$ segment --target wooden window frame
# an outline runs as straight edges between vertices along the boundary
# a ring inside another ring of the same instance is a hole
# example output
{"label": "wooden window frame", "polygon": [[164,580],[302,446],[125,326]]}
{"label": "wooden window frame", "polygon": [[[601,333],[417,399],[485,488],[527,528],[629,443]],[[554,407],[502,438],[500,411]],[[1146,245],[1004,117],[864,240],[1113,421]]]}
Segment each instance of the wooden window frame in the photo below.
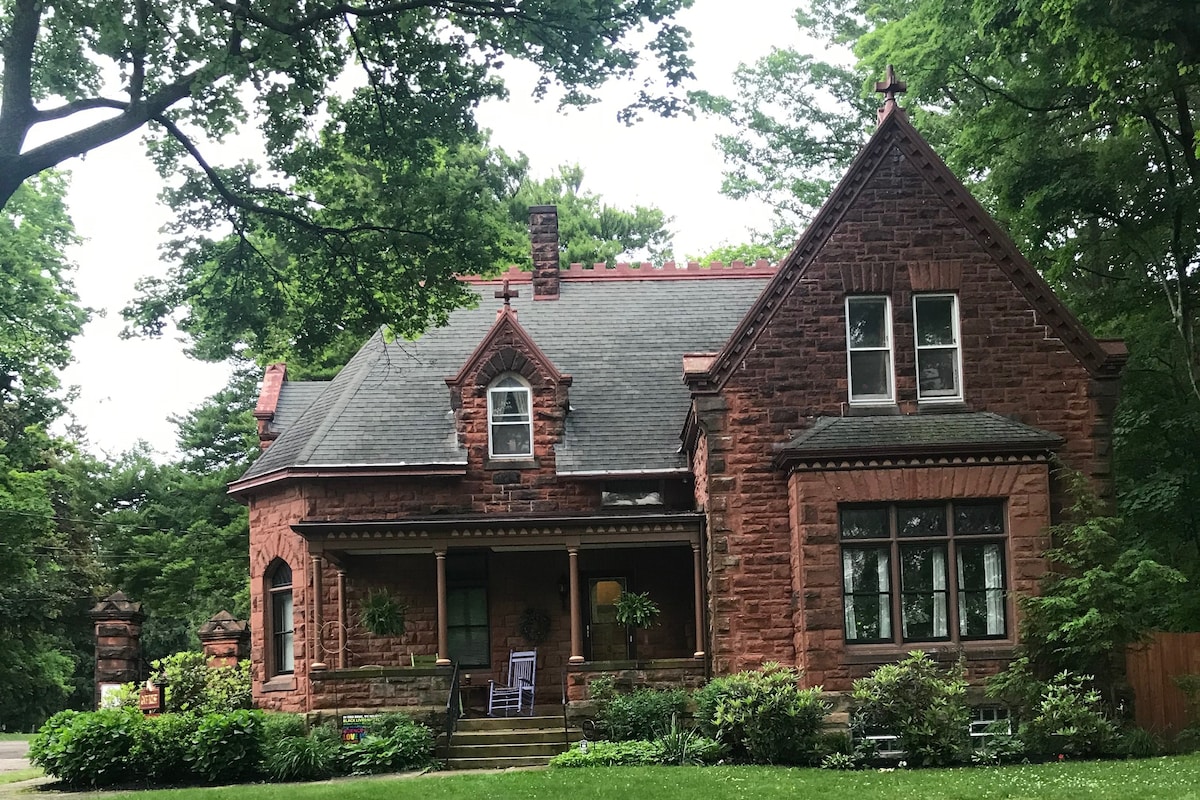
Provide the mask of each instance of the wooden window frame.
{"label": "wooden window frame", "polygon": [[[895,360],[892,311],[890,297],[883,295],[855,295],[846,297],[844,303],[847,368],[847,394],[850,404],[857,406],[867,406],[895,403]],[[886,390],[884,394],[873,394],[856,397],[854,393],[854,354],[867,352],[886,353]],[[886,337],[886,346],[854,346],[851,328],[851,307],[857,304],[883,305],[883,324],[882,329]]]}

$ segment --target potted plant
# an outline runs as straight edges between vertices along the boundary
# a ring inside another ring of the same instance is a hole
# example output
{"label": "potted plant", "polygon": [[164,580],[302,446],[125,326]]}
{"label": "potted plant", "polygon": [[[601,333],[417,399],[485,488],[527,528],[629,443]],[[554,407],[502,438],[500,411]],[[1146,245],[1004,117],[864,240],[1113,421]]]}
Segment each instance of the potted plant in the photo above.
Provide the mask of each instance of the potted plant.
{"label": "potted plant", "polygon": [[375,635],[402,637],[406,630],[406,616],[408,608],[406,604],[385,590],[370,590],[360,605],[359,619],[364,629]]}
{"label": "potted plant", "polygon": [[615,614],[617,622],[628,627],[641,628],[648,628],[654,624],[654,620],[660,612],[659,606],[650,598],[648,593],[639,593],[624,591],[618,596],[615,605]]}
{"label": "potted plant", "polygon": [[540,608],[527,607],[522,613],[518,621],[518,632],[525,641],[532,645],[540,645],[548,636],[551,625],[550,615],[544,610]]}

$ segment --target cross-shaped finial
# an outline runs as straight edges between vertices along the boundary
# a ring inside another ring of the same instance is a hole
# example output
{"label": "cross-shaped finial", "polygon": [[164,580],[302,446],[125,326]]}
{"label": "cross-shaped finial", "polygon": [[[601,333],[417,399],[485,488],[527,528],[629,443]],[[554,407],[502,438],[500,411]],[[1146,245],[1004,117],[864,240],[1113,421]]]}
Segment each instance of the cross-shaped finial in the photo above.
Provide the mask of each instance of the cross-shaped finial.
{"label": "cross-shaped finial", "polygon": [[505,308],[510,307],[510,302],[512,298],[519,296],[519,291],[515,290],[510,290],[508,278],[503,281],[503,286],[502,290],[495,292],[495,297],[499,299],[503,299]]}
{"label": "cross-shaped finial", "polygon": [[885,104],[890,103],[895,103],[897,94],[904,93],[907,87],[905,82],[897,80],[893,64],[888,64],[886,70],[886,80],[881,82],[876,82],[875,91],[884,94]]}

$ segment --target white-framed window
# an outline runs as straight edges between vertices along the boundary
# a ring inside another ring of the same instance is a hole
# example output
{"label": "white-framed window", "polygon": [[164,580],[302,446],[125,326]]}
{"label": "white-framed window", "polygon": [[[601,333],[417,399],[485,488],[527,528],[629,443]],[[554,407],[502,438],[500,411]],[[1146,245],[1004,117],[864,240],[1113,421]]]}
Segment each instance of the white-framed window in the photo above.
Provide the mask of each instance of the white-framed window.
{"label": "white-framed window", "polygon": [[960,331],[957,298],[954,294],[914,295],[914,326],[916,342],[918,400],[929,401],[962,400]]}
{"label": "white-framed window", "polygon": [[294,642],[293,585],[292,570],[286,562],[278,559],[268,571],[267,586],[270,606],[270,614],[268,622],[270,629],[269,645],[271,649],[270,668],[270,675],[279,675],[292,674],[294,670]]}
{"label": "white-framed window", "polygon": [[523,379],[513,374],[506,374],[498,378],[488,389],[489,447],[489,456],[493,458],[530,458],[533,454],[533,432],[531,408],[531,389]]}
{"label": "white-framed window", "polygon": [[881,296],[859,296],[846,298],[847,349],[849,385],[849,398],[851,403],[870,403],[889,402],[893,400],[893,385],[892,324],[889,298]]}
{"label": "white-framed window", "polygon": [[838,508],[842,553],[845,636],[848,643],[875,643],[1001,638],[1007,634],[1007,581],[1005,567],[1006,532],[1004,503],[1000,500],[959,500],[951,502],[848,504]]}

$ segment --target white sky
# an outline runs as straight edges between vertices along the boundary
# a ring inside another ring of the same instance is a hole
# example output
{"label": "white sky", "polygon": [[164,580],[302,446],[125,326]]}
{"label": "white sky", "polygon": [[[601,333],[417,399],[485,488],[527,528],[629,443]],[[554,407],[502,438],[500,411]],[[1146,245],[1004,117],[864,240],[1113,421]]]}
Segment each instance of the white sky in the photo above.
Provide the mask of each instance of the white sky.
{"label": "white sky", "polygon": [[[167,417],[182,414],[225,385],[229,368],[188,359],[177,339],[122,341],[120,309],[134,296],[134,282],[143,275],[164,273],[169,266],[159,260],[160,229],[169,212],[157,203],[158,177],[144,155],[138,137],[129,137],[64,165],[72,172],[69,206],[83,244],[70,254],[78,266],[74,281],[83,303],[106,314],[94,320],[73,347],[76,361],[65,373],[64,382],[80,387],[71,411],[86,429],[92,451],[114,455],[143,438],[164,455],[175,450],[175,429]],[[559,164],[578,163],[584,168],[585,187],[615,206],[654,205],[674,218],[675,254],[700,253],[722,243],[744,241],[749,228],[769,228],[769,211],[757,203],[728,200],[719,194],[723,160],[713,144],[720,125],[711,119],[648,119],[630,128],[616,122],[616,111],[635,95],[637,86],[616,84],[605,91],[612,100],[581,111],[558,111],[552,102],[533,103],[519,82],[521,70],[512,70],[509,103],[488,105],[478,114],[482,126],[491,129],[493,145],[529,155],[534,175],[545,176]],[[730,91],[732,73],[740,62],[751,63],[774,46],[798,46],[801,38],[792,18],[797,0],[699,0],[678,18],[692,32],[695,85],[721,94]]]}

